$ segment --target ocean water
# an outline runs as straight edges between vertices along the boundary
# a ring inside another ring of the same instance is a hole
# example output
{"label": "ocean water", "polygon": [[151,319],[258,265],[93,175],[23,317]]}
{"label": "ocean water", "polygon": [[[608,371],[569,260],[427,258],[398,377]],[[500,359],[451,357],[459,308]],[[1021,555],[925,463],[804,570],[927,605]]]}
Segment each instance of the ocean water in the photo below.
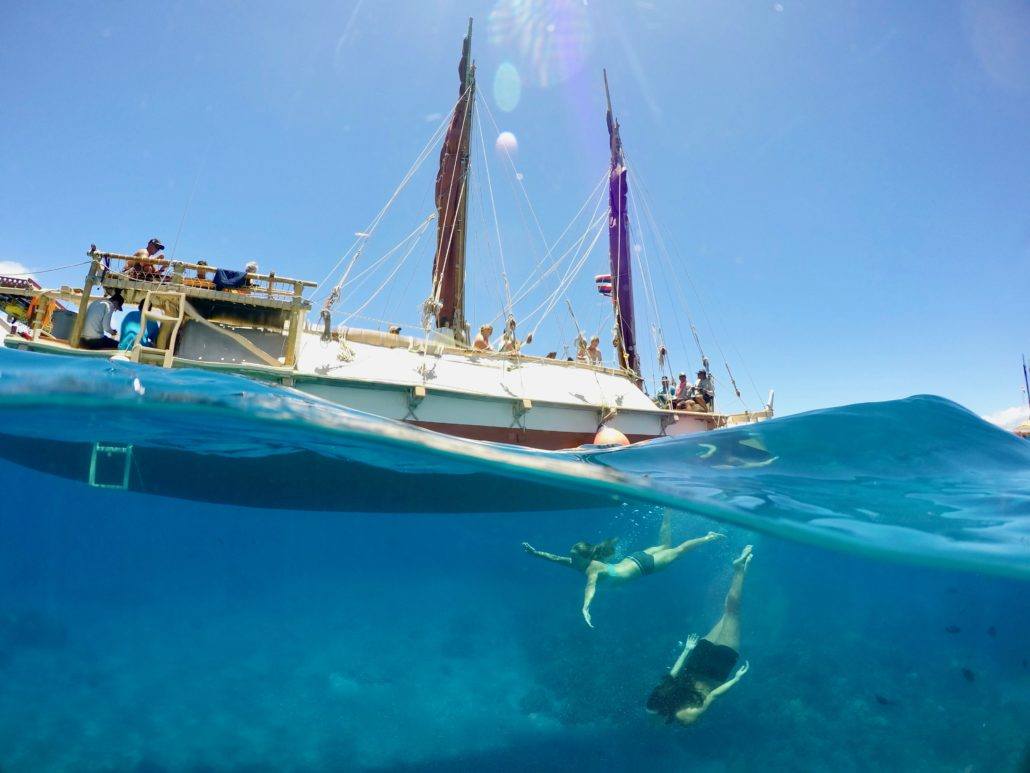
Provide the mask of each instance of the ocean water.
{"label": "ocean water", "polygon": [[[235,377],[0,351],[0,770],[13,771],[593,770],[605,764],[623,770],[1016,771],[1030,765],[1030,446],[943,399],[925,396],[788,417],[753,426],[617,449],[543,453],[443,438]],[[704,634],[720,616],[734,558],[747,543],[755,547],[743,597],[741,654],[751,671],[690,728],[663,725],[643,705],[690,633]],[[521,542],[562,555],[577,541],[618,537],[620,556],[654,544],[667,507],[676,541],[719,530],[726,538],[695,548],[662,572],[597,592],[590,629],[580,615],[583,575],[526,555]]]}

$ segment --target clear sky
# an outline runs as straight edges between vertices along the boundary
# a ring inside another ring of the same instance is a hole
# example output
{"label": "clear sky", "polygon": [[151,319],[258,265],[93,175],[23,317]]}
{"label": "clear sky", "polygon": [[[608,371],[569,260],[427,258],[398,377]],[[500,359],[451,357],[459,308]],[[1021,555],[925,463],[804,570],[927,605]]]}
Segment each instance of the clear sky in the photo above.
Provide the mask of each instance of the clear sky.
{"label": "clear sky", "polygon": [[[639,210],[630,225],[657,287],[659,311],[652,313],[637,281],[643,328],[659,312],[675,368],[698,365],[682,302],[684,297],[721,385],[721,408],[733,409],[722,364],[724,352],[752,408],[774,387],[780,412],[921,393],[941,393],[985,415],[1021,404],[1020,352],[1030,350],[1027,314],[1030,264],[1030,5],[1025,2],[766,2],[603,0],[212,2],[66,3],[7,0],[0,8],[0,269],[43,268],[79,262],[91,242],[111,251],[131,251],[158,235],[176,256],[235,267],[256,258],[263,269],[321,280],[384,203],[457,97],[457,59],[468,16],[475,16],[474,49],[482,103],[477,117],[492,175],[477,154],[473,191],[470,290],[473,324],[499,310],[499,253],[489,195],[493,183],[505,265],[514,290],[546,252],[532,215],[549,243],[556,239],[602,177],[608,159],[600,68],[608,67],[632,175],[630,196],[641,206],[641,180],[667,241],[668,264]],[[566,295],[589,333],[605,324],[592,276],[607,269],[603,237],[537,337],[541,353],[571,337]],[[428,292],[433,237],[428,233],[365,315],[413,323]],[[357,269],[370,264],[431,212],[436,148],[371,241]],[[500,130],[516,135],[518,181],[493,146]],[[388,261],[342,308],[352,311],[395,265]],[[80,282],[82,267],[39,276],[44,285]],[[558,283],[552,276],[516,312],[525,315]],[[642,348],[653,351],[650,334],[641,329]],[[534,209],[520,203],[520,181]]]}

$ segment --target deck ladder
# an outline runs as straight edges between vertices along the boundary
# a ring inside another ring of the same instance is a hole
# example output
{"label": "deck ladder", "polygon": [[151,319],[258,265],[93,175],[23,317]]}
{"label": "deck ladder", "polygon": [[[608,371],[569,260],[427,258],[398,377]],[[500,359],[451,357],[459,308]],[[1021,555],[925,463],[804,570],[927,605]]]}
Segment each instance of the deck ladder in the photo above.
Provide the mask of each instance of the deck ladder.
{"label": "deck ladder", "polygon": [[[183,322],[185,307],[185,296],[183,292],[159,290],[148,290],[145,298],[140,320],[140,332],[132,351],[131,359],[139,363],[145,355],[151,355],[156,358],[160,358],[162,366],[167,368],[172,366],[177,338]],[[161,323],[161,328],[152,346],[144,346],[142,343],[148,321],[155,321]]]}

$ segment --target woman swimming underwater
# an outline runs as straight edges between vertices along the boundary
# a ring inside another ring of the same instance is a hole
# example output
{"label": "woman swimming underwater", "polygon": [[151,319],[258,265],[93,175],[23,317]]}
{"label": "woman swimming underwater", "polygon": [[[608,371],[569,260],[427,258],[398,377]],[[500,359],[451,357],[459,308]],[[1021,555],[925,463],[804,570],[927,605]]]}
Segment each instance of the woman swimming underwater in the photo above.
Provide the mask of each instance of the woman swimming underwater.
{"label": "woman swimming underwater", "polygon": [[531,555],[563,565],[584,573],[587,578],[582,609],[583,616],[588,625],[593,626],[589,609],[596,592],[597,582],[604,581],[624,582],[660,571],[694,547],[724,537],[721,533],[710,532],[703,537],[685,541],[676,546],[671,546],[670,510],[666,510],[663,519],[660,537],[660,544],[634,553],[614,563],[607,562],[615,552],[615,538],[596,544],[581,541],[572,546],[569,556],[561,556],[536,549],[528,543],[522,543],[523,548]]}
{"label": "woman swimming underwater", "polygon": [[647,702],[647,711],[665,717],[667,722],[677,721],[684,725],[692,724],[707,710],[713,701],[734,686],[750,668],[747,661],[729,678],[739,656],[740,636],[739,608],[744,578],[752,557],[752,546],[748,545],[733,563],[734,573],[730,588],[725,599],[724,614],[708,634],[699,640],[696,635],[689,636],[683,651],[669,673],[652,692]]}

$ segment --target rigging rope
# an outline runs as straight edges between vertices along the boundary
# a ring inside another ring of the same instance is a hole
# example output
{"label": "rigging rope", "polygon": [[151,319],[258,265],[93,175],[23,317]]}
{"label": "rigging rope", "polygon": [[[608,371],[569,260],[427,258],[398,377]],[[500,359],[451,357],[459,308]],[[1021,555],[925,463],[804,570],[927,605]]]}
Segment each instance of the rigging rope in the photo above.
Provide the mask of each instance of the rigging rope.
{"label": "rigging rope", "polygon": [[22,272],[5,272],[2,276],[13,277],[31,277],[35,275],[49,273],[70,268],[77,267],[90,264],[93,260],[91,259],[70,264]]}
{"label": "rigging rope", "polygon": [[314,295],[347,258],[351,251],[358,247],[340,280],[330,293],[323,306],[324,310],[330,310],[339,299],[340,291],[355,263],[377,227],[392,205],[434,149],[439,136],[445,129],[458,105],[467,93],[467,90],[460,95],[420,152],[392,194],[364,231],[359,233],[358,237],[347,252],[336,263],[314,290]]}
{"label": "rigging rope", "polygon": [[504,313],[509,317],[512,312],[512,301],[504,255],[499,223],[487,156],[485,140],[481,121],[478,128],[483,157],[483,167],[485,168],[487,185],[497,239],[498,249],[501,265],[501,275],[503,282],[506,306]]}
{"label": "rigging rope", "polygon": [[[728,362],[715,331],[700,292],[689,273],[684,270],[682,273],[686,276],[688,282],[693,290],[696,297],[703,316],[716,347],[720,354],[727,369],[730,374],[730,379],[736,395],[747,410],[748,406],[744,400],[729,369]],[[660,232],[659,228],[649,205],[650,193],[638,174],[634,174],[635,184],[638,184],[643,194],[641,198],[644,208],[656,231]],[[691,319],[691,328],[700,352],[701,348],[697,333],[696,328]],[[672,262],[666,247],[666,252],[665,256],[670,264]],[[677,248],[677,255],[680,264],[684,264],[684,262],[679,254]],[[682,296],[682,289],[677,281],[676,286]],[[759,394],[759,405],[764,402]],[[663,237],[660,241],[664,247],[665,241]],[[673,242],[673,247],[676,247],[675,242]]]}

